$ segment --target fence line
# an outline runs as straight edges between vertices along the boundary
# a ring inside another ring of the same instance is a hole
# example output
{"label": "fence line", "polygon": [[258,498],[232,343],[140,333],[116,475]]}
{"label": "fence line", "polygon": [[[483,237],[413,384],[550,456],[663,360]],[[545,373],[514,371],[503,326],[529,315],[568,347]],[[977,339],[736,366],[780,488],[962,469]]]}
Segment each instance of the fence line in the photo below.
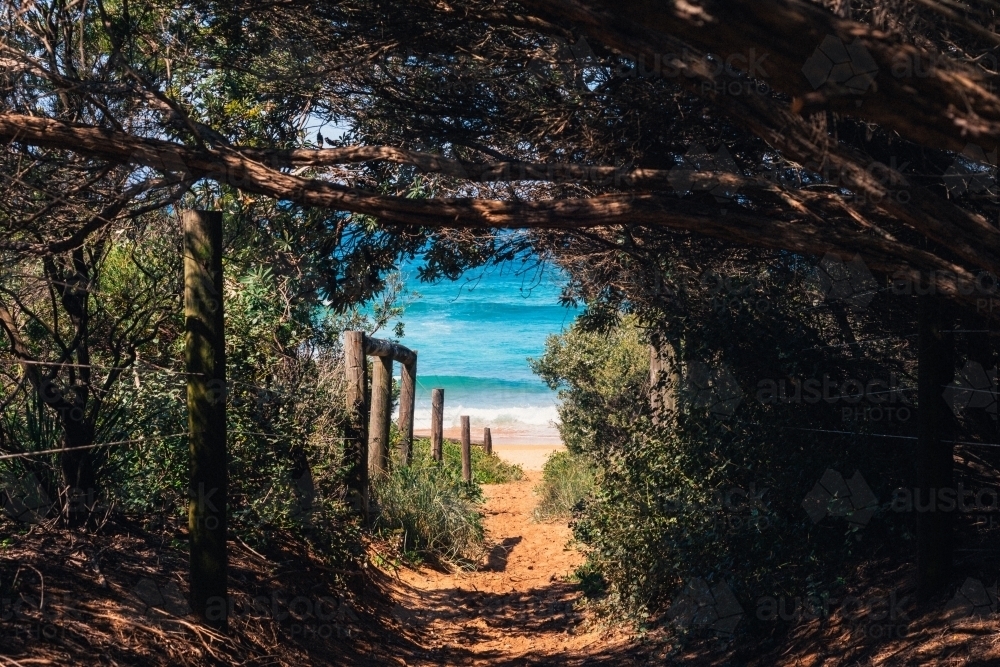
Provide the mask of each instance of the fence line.
{"label": "fence line", "polygon": [[[847,431],[839,431],[827,429],[816,429],[801,427],[794,427],[772,426],[756,423],[751,423],[750,425],[767,428],[776,428],[782,430],[795,430],[809,432],[813,432],[849,435],[857,437],[878,437],[890,439],[918,440],[918,436],[909,436],[886,434],[866,433]],[[953,444],[971,446],[1000,447],[1000,443],[985,443],[968,441],[952,440],[941,440],[947,444]]]}
{"label": "fence line", "polygon": [[0,455],[0,460],[4,460],[18,458],[25,458],[36,456],[61,453],[71,451],[76,451],[92,449],[99,447],[138,443],[143,442],[161,440],[184,436],[188,436],[188,433],[183,433],[161,436],[154,436],[127,440],[99,443],[83,446],[64,448]]}

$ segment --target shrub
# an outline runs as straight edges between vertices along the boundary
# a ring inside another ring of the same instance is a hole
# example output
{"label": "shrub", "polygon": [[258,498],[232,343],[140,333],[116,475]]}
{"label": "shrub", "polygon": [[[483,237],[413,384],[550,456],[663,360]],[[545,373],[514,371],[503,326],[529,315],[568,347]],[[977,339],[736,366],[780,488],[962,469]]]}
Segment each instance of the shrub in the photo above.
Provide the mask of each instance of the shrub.
{"label": "shrub", "polygon": [[456,476],[452,468],[421,460],[410,466],[393,466],[387,474],[373,481],[372,489],[377,512],[376,528],[383,533],[401,533],[403,553],[413,553],[469,568],[474,567],[484,554],[485,535],[477,505],[482,496],[477,483],[466,484],[461,481],[460,473]]}
{"label": "shrub", "polygon": [[[693,383],[678,386],[678,407],[657,424],[651,419],[648,388],[648,351],[635,318],[625,317],[609,331],[591,332],[578,325],[548,342],[545,356],[533,363],[537,373],[561,392],[561,432],[570,454],[547,465],[543,494],[556,496],[560,486],[568,486],[569,456],[578,456],[594,465],[593,492],[574,514],[573,534],[587,549],[588,563],[582,574],[605,593],[600,606],[611,616],[638,621],[664,613],[687,581],[725,581],[746,611],[762,596],[794,595],[801,590],[836,597],[862,556],[890,544],[905,544],[910,535],[902,517],[889,511],[886,500],[904,479],[907,453],[900,448],[874,447],[863,436],[869,425],[843,425],[839,406],[764,402],[753,395],[760,378],[830,374],[834,377],[889,377],[893,367],[878,357],[840,360],[840,365],[785,369],[800,360],[798,356],[781,354],[785,348],[814,348],[822,338],[812,333],[790,340],[747,334],[745,348],[728,349],[724,359],[743,392],[736,414],[713,414],[710,405],[698,402]],[[814,524],[802,503],[828,468],[847,475],[860,471],[881,503],[863,531],[839,515]],[[770,631],[748,612],[739,630],[764,633]],[[729,325],[711,330],[721,335],[741,328]],[[905,435],[906,424],[882,426]],[[701,348],[694,359],[713,358]],[[693,333],[684,344],[694,345]]]}

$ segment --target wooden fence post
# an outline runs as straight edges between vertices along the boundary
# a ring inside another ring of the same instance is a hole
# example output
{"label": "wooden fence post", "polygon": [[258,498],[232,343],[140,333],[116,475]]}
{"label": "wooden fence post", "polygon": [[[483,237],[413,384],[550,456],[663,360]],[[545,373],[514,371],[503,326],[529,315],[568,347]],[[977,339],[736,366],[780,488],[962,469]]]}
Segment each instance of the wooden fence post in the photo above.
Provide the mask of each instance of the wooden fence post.
{"label": "wooden fence post", "polygon": [[345,459],[348,465],[346,484],[348,492],[348,500],[357,511],[368,521],[369,500],[367,428],[368,424],[367,365],[364,349],[364,333],[359,331],[349,331],[344,334],[345,368],[347,383],[346,404],[348,420],[345,436]]}
{"label": "wooden fence post", "polygon": [[489,427],[485,427],[484,430],[484,449],[487,455],[491,455],[493,450],[492,449],[492,444],[491,431]]}
{"label": "wooden fence post", "polygon": [[215,211],[186,211],[183,216],[185,343],[185,364],[187,376],[187,404],[189,429],[190,475],[188,512],[190,553],[190,606],[195,615],[212,628],[225,629],[228,623],[227,540],[227,478],[225,345],[224,332],[222,255],[222,213]]}
{"label": "wooden fence post", "polygon": [[417,368],[417,361],[415,358],[410,364],[401,364],[401,378],[400,403],[398,424],[401,437],[400,453],[402,465],[410,465],[412,458],[412,451],[414,416],[415,398],[415,387]]}
{"label": "wooden fence post", "polygon": [[464,482],[470,482],[472,473],[471,470],[471,444],[470,421],[469,416],[461,416],[461,444],[462,466],[462,477]]}
{"label": "wooden fence post", "polygon": [[432,456],[435,461],[442,461],[443,420],[444,400],[444,389],[440,388],[436,388],[432,390],[432,415],[431,428],[432,450]]}
{"label": "wooden fence post", "polygon": [[385,473],[391,418],[390,412],[391,404],[392,374],[393,361],[391,357],[375,357],[373,361],[371,407],[369,427],[368,456],[369,479]]}

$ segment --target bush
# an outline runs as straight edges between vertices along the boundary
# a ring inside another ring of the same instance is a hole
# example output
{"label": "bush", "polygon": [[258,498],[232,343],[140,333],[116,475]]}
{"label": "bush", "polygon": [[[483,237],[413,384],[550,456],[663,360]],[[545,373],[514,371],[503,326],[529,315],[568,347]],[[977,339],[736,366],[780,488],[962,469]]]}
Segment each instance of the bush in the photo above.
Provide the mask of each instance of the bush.
{"label": "bush", "polygon": [[[725,581],[748,614],[739,631],[765,634],[771,630],[749,612],[761,597],[794,596],[800,591],[837,597],[862,558],[888,544],[905,545],[911,538],[904,516],[889,511],[886,500],[906,478],[906,450],[873,446],[863,435],[870,425],[843,424],[840,406],[765,402],[754,395],[761,378],[816,376],[880,378],[897,371],[877,355],[818,366],[785,368],[801,358],[782,354],[785,349],[810,349],[825,341],[819,334],[787,328],[800,338],[768,338],[757,329],[729,324],[705,331],[718,334],[747,329],[746,345],[716,358],[700,348],[692,359],[725,360],[743,395],[735,414],[713,414],[711,405],[699,401],[693,381],[677,388],[678,407],[654,424],[649,408],[648,349],[635,318],[625,317],[609,331],[589,331],[578,324],[548,341],[545,356],[533,363],[536,372],[561,394],[561,433],[570,453],[547,465],[541,510],[555,505],[568,480],[572,456],[594,465],[593,491],[574,513],[573,534],[587,550],[588,565],[580,572],[581,582],[604,592],[600,606],[610,616],[639,622],[665,613],[687,581]],[[814,524],[802,503],[828,468],[849,476],[859,470],[881,503],[863,531],[839,515]],[[907,425],[882,425],[882,429],[904,435]],[[694,346],[694,333],[684,343]]]}
{"label": "bush", "polygon": [[547,520],[571,516],[575,508],[594,492],[595,484],[595,471],[593,465],[583,456],[567,452],[554,452],[546,462],[543,469],[543,480],[536,490],[540,497],[539,505],[534,512],[537,520]]}
{"label": "bush", "polygon": [[495,455],[488,455],[479,447],[471,448],[473,479],[469,484],[462,482],[461,445],[452,441],[444,441],[442,447],[442,463],[433,461],[430,439],[414,440],[411,466],[402,466],[396,460],[386,476],[373,482],[373,494],[377,511],[376,528],[384,534],[399,534],[404,555],[413,560],[424,556],[468,568],[474,567],[485,553],[485,535],[478,507],[483,498],[480,484],[503,483],[523,479],[523,471],[519,466],[507,463]]}
{"label": "bush", "polygon": [[376,528],[383,533],[400,533],[402,540],[402,551],[406,554],[430,557],[468,568],[474,567],[484,554],[485,536],[477,506],[482,497],[479,487],[475,482],[467,484],[449,467],[422,460],[410,466],[393,466],[386,475],[373,481],[372,489],[377,511]]}

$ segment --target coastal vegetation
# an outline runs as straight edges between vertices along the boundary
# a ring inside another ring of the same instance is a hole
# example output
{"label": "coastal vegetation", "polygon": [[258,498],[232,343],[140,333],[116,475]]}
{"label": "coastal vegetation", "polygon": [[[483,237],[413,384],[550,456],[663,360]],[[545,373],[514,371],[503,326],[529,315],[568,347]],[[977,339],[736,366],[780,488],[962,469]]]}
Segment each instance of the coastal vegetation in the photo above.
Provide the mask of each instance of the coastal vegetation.
{"label": "coastal vegetation", "polygon": [[469,483],[463,482],[460,445],[449,440],[442,442],[442,462],[432,459],[430,439],[416,439],[413,444],[411,465],[392,464],[386,475],[375,481],[376,526],[383,535],[398,537],[398,550],[412,561],[430,558],[467,568],[476,566],[484,555],[489,542],[481,522],[480,504],[483,499],[481,484],[498,484],[519,480],[524,476],[520,467],[506,462],[495,455],[486,454],[480,447],[472,447],[473,480]]}
{"label": "coastal vegetation", "polygon": [[[277,635],[238,614],[283,576],[305,572],[344,591],[393,592],[369,567],[384,541],[398,555],[473,567],[489,545],[481,485],[522,482],[522,471],[475,449],[471,482],[463,482],[458,447],[446,441],[441,463],[418,440],[411,463],[368,466],[365,353],[346,361],[341,337],[399,339],[405,308],[398,268],[409,262],[422,282],[453,280],[502,266],[522,271],[526,293],[544,268],[566,277],[560,301],[580,314],[531,364],[536,374],[561,396],[560,431],[568,452],[551,458],[539,487],[538,519],[567,519],[587,558],[575,580],[593,594],[595,612],[662,641],[671,660],[776,664],[810,636],[803,664],[837,650],[834,661],[1000,660],[986,633],[949,632],[981,614],[996,629],[998,359],[1000,78],[996,1],[878,0],[531,0],[507,1],[289,0],[280,3],[22,0],[0,4],[0,492],[4,510],[0,594],[43,614],[53,576],[94,609],[155,589],[150,609],[181,599],[183,563],[203,564],[193,546],[209,532],[196,508],[213,505],[213,491],[194,484],[203,406],[216,408],[215,466],[223,526],[216,524],[217,574],[233,549],[236,594],[213,620],[201,604],[188,624],[201,663],[266,660]],[[185,212],[220,220],[210,295],[186,278]],[[219,317],[211,374],[191,370],[181,359],[206,362],[198,311]],[[42,643],[0,630],[1,653],[29,665]],[[213,654],[231,608],[237,635],[226,658]],[[59,646],[80,660],[89,642],[63,634]],[[513,538],[489,557],[500,572],[518,543]],[[370,618],[380,623],[393,607],[375,595]],[[439,340],[481,355],[475,340]],[[114,555],[114,577],[100,571],[107,553]],[[305,662],[295,651],[281,654],[285,665]]]}
{"label": "coastal vegetation", "polygon": [[374,482],[373,493],[377,506],[376,524],[382,534],[398,538],[398,549],[406,557],[423,559],[430,557],[467,567],[475,567],[485,553],[485,535],[477,505],[483,499],[478,485],[468,485],[461,481],[461,467],[456,475],[453,470],[424,462],[415,466],[398,466]]}
{"label": "coastal vegetation", "polygon": [[537,490],[539,499],[535,514],[536,519],[543,521],[571,518],[575,510],[579,512],[582,504],[590,497],[594,490],[595,484],[593,467],[585,457],[566,451],[553,452],[546,461],[543,471],[543,479]]}

